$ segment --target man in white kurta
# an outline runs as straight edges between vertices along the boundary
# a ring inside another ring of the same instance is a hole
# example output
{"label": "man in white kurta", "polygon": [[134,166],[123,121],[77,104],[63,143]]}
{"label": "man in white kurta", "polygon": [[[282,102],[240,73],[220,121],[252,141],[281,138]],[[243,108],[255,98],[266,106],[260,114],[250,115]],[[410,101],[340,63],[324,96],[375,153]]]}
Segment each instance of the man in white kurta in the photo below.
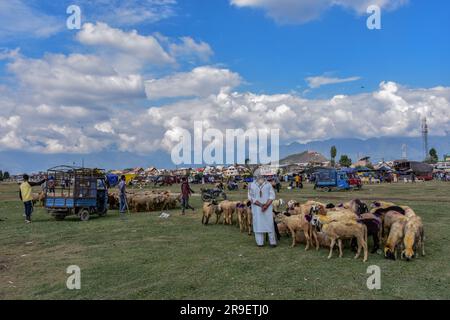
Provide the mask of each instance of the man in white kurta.
{"label": "man in white kurta", "polygon": [[272,201],[275,200],[275,193],[271,184],[267,182],[264,178],[260,176],[256,180],[252,182],[248,190],[248,198],[252,204],[253,226],[253,230],[255,234],[256,243],[260,247],[264,245],[264,234],[268,232],[269,238],[270,246],[277,246],[272,210]]}

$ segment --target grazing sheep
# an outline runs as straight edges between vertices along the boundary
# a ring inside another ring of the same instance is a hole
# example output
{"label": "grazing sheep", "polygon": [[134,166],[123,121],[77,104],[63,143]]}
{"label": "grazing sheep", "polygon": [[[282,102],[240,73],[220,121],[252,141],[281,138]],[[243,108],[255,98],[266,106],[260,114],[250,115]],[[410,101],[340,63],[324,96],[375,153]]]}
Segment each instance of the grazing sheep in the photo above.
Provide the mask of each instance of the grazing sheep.
{"label": "grazing sheep", "polygon": [[211,216],[217,212],[218,208],[218,204],[216,200],[214,200],[210,203],[207,202],[203,203],[203,209],[202,224],[207,225]]}
{"label": "grazing sheep", "polygon": [[[361,252],[361,248],[363,249],[364,253],[363,261],[366,262],[368,257],[367,240],[367,228],[364,224],[354,221],[348,220],[346,221],[334,221],[327,223],[322,224],[321,227],[322,232],[331,240],[330,247],[330,251],[328,257],[329,260],[332,256],[333,250],[336,241],[338,242],[339,250],[339,257],[343,257],[342,244],[342,240],[356,238],[357,240],[358,249],[356,254],[355,259],[359,258]],[[319,217],[319,221],[321,222],[322,217]]]}
{"label": "grazing sheep", "polygon": [[415,216],[408,218],[405,225],[404,234],[404,239],[403,241],[404,245],[404,249],[401,256],[408,261],[417,255],[417,250],[421,249],[422,253],[422,256],[425,256],[424,231],[422,220],[419,216]]}
{"label": "grazing sheep", "polygon": [[403,220],[407,217],[397,211],[392,210],[385,213],[381,216],[382,220],[382,235],[383,241],[387,241],[387,238],[390,232],[390,230],[392,226],[396,221]]}
{"label": "grazing sheep", "polygon": [[369,212],[367,205],[359,199],[355,199],[348,202],[342,204],[340,207],[350,210],[356,214],[359,215]]}
{"label": "grazing sheep", "polygon": [[404,210],[404,214],[407,218],[411,218],[416,216],[416,214],[413,209],[407,206],[403,206],[401,208]]}
{"label": "grazing sheep", "polygon": [[400,248],[401,244],[404,234],[404,229],[406,222],[407,218],[403,216],[393,223],[390,229],[388,238],[385,245],[384,252],[386,258],[396,260],[397,258],[397,253]]}
{"label": "grazing sheep", "polygon": [[329,222],[338,221],[356,221],[358,217],[352,211],[342,208],[333,208],[335,209],[325,211],[324,215],[322,207],[312,206],[312,209],[317,216],[317,214],[320,216],[321,222],[325,223]]}
{"label": "grazing sheep", "polygon": [[[352,211],[357,217],[357,221],[362,223],[366,225],[367,229],[368,237],[372,237],[373,241],[373,247],[370,253],[376,253],[380,246],[380,242],[382,231],[382,221],[380,217],[372,213],[369,213],[369,209],[365,203],[358,199],[355,199],[343,204],[342,203],[342,207]],[[356,248],[356,239],[352,239],[352,248]]]}
{"label": "grazing sheep", "polygon": [[370,206],[372,208],[381,209],[385,209],[389,207],[394,207],[397,205],[391,202],[381,201],[373,201]]}
{"label": "grazing sheep", "polygon": [[144,196],[134,196],[130,202],[130,208],[131,208],[133,212],[143,212],[147,211],[148,205],[147,206],[148,199]]}
{"label": "grazing sheep", "polygon": [[[372,237],[373,243],[373,247],[371,251],[371,253],[376,253],[380,247],[380,242],[382,234],[382,222],[381,218],[370,213],[364,213],[359,215],[358,214],[358,219],[357,221],[362,223],[366,226],[367,230],[367,233],[368,237]],[[354,241],[352,241],[352,245],[355,245]]]}

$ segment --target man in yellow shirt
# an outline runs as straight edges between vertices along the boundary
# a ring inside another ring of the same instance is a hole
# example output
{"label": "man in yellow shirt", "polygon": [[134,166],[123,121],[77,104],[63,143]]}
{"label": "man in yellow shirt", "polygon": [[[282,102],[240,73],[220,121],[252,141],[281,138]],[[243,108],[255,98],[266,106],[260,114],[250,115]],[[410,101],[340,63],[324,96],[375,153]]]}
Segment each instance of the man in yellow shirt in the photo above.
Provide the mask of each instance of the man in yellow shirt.
{"label": "man in yellow shirt", "polygon": [[44,179],[38,182],[29,182],[29,177],[26,173],[23,176],[23,182],[20,186],[20,197],[24,204],[26,220],[24,221],[27,223],[31,223],[31,217],[33,210],[33,206],[32,199],[33,201],[32,191],[32,187],[35,186],[41,185],[47,180],[45,179]]}

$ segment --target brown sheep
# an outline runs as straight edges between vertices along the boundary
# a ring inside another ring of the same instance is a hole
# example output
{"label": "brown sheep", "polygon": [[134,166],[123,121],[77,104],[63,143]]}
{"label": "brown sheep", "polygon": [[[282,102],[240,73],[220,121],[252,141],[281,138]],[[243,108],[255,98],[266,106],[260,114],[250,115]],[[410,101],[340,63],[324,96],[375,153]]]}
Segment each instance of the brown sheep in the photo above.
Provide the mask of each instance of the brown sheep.
{"label": "brown sheep", "polygon": [[109,193],[108,195],[108,199],[109,209],[111,210],[115,210],[119,209],[119,198],[117,194],[115,193]]}
{"label": "brown sheep", "polygon": [[148,199],[144,196],[134,196],[130,202],[130,210],[131,208],[133,212],[143,212],[147,211],[148,205]]}
{"label": "brown sheep", "polygon": [[385,257],[390,259],[397,260],[397,253],[400,248],[401,244],[404,234],[404,229],[406,222],[407,218],[403,216],[394,222],[390,228],[389,235],[386,242],[384,250]]}
{"label": "brown sheep", "polygon": [[[235,201],[223,200],[225,201],[220,202],[219,204],[219,208],[218,212],[223,213],[223,224],[227,224],[232,225],[233,221],[233,214],[235,213],[236,207],[239,202]],[[218,218],[219,220],[220,216],[219,214]],[[218,220],[215,222],[218,223]]]}
{"label": "brown sheep", "polygon": [[[309,221],[306,215],[301,214],[297,215],[287,216],[280,214],[276,216],[278,220],[286,225],[290,233],[291,233],[292,241],[291,247],[295,247],[296,241],[296,235],[297,231],[303,232],[304,236],[306,240],[306,244],[305,251],[309,249],[309,247],[312,243],[312,229]],[[317,249],[319,244],[316,241],[316,247]]]}
{"label": "brown sheep", "polygon": [[211,216],[217,212],[218,208],[218,204],[215,199],[210,203],[207,202],[203,203],[203,211],[202,224],[207,225]]}
{"label": "brown sheep", "polygon": [[397,221],[401,220],[405,220],[406,218],[405,216],[397,211],[392,210],[387,212],[382,215],[382,222],[383,228],[382,233],[383,241],[387,242],[386,241],[388,236],[389,236],[390,230],[393,224]]}
{"label": "brown sheep", "polygon": [[334,246],[338,241],[339,253],[339,257],[343,257],[342,244],[342,240],[356,238],[357,242],[358,248],[355,259],[359,258],[361,252],[361,248],[363,249],[364,253],[363,261],[366,262],[368,257],[367,238],[367,229],[365,225],[351,220],[338,221],[334,221],[322,224],[321,219],[323,217],[319,216],[319,227],[326,236],[328,238],[331,240],[330,247],[330,251],[328,257],[329,260],[332,256]]}
{"label": "brown sheep", "polygon": [[402,252],[402,258],[404,258],[408,261],[417,255],[417,250],[421,249],[422,253],[422,256],[425,256],[424,231],[422,220],[419,216],[413,216],[406,221],[404,232],[404,239],[403,241],[404,245],[404,249]]}
{"label": "brown sheep", "polygon": [[252,233],[252,219],[251,202],[249,201],[244,201],[239,203],[238,203],[236,207],[236,211],[238,219],[238,224],[240,229],[240,233],[246,231],[250,236]]}
{"label": "brown sheep", "polygon": [[43,191],[39,193],[33,193],[32,196],[33,199],[32,200],[33,205],[36,205],[38,203],[41,207],[45,206],[45,203],[46,195],[44,191]]}

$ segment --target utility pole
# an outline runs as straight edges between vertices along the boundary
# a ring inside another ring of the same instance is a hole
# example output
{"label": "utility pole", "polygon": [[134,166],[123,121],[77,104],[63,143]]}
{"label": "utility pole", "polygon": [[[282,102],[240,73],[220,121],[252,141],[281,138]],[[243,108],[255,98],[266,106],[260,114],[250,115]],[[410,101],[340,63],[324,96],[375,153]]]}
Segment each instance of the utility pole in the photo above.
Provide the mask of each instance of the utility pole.
{"label": "utility pole", "polygon": [[425,116],[422,120],[422,134],[424,158],[424,160],[428,160],[429,156],[428,151],[428,130],[427,119]]}

